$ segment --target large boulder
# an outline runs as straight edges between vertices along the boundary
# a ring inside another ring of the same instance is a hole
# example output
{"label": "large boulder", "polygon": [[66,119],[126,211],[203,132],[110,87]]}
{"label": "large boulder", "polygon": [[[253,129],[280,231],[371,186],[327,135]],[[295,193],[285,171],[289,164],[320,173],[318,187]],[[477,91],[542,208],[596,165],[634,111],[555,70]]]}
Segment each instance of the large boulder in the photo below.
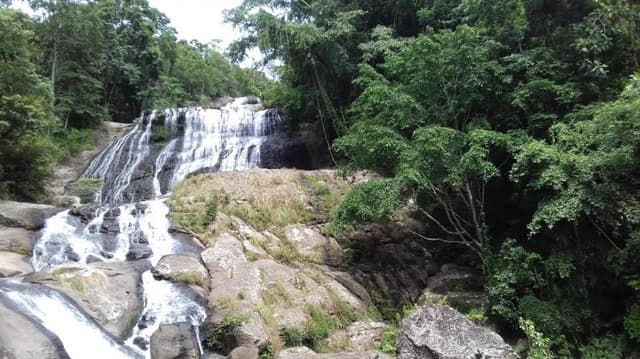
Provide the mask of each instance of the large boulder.
{"label": "large boulder", "polygon": [[339,264],[342,258],[342,250],[338,243],[332,238],[323,236],[318,231],[300,224],[290,225],[284,228],[284,234],[287,240],[293,245],[300,255],[304,256],[308,260],[314,263],[323,264],[325,263],[333,265]]}
{"label": "large boulder", "polygon": [[0,251],[5,251],[23,254],[30,254],[33,250],[35,239],[35,233],[18,227],[6,227],[0,225]]}
{"label": "large boulder", "polygon": [[51,275],[40,273],[25,277],[26,281],[42,284],[62,292],[72,299],[90,316],[103,326],[105,330],[114,336],[122,339],[126,338],[134,325],[143,308],[141,275],[142,269],[134,263],[109,263],[102,262],[90,264],[87,268],[61,268],[53,271]]}
{"label": "large boulder", "polygon": [[3,225],[13,227],[20,227],[31,230],[41,229],[44,225],[47,218],[61,211],[62,209],[47,205],[22,202],[8,201],[0,201],[0,224]]}
{"label": "large boulder", "polygon": [[176,358],[185,359],[195,359],[200,358],[199,348],[196,336],[190,323],[178,323],[174,324],[161,325],[152,335],[150,341],[150,353],[152,359],[172,359]]}
{"label": "large boulder", "polygon": [[[363,288],[359,287],[356,291],[359,295],[342,284],[345,278],[340,281],[334,278],[347,275],[332,270],[328,267],[297,261],[280,263],[265,251],[259,253],[257,248],[265,248],[274,238],[264,231],[262,235],[251,237],[254,244],[248,245],[247,240],[240,240],[247,234],[240,233],[233,235],[225,233],[214,238],[211,247],[201,253],[201,257],[209,272],[211,287],[209,295],[209,309],[208,328],[217,328],[229,315],[240,316],[246,319],[239,327],[234,329],[235,346],[251,346],[264,349],[272,340],[276,340],[282,329],[291,328],[302,330],[310,319],[309,307],[317,308],[328,315],[342,315],[347,310],[362,314],[367,311],[369,303],[361,300],[360,295],[370,299]],[[357,288],[357,283],[353,282],[353,287]]]}
{"label": "large boulder", "polygon": [[192,285],[207,286],[208,280],[208,272],[201,262],[199,258],[191,256],[179,255],[168,255],[163,257],[162,257],[152,271],[154,277],[169,280],[175,282],[180,282]]}
{"label": "large boulder", "polygon": [[59,340],[34,321],[13,310],[10,306],[3,303],[0,296],[0,318],[2,318],[2,325],[0,325],[0,358],[7,359],[37,359],[46,358],[57,359],[68,358]]}
{"label": "large boulder", "polygon": [[10,277],[14,276],[28,273],[33,272],[33,268],[28,258],[20,254],[13,253],[9,252],[4,252],[0,251],[0,278],[6,277]]}
{"label": "large boulder", "polygon": [[514,359],[518,357],[499,335],[489,329],[475,324],[454,309],[447,306],[425,305],[402,321],[399,330],[396,344],[400,359],[470,359],[483,358],[504,359]]}

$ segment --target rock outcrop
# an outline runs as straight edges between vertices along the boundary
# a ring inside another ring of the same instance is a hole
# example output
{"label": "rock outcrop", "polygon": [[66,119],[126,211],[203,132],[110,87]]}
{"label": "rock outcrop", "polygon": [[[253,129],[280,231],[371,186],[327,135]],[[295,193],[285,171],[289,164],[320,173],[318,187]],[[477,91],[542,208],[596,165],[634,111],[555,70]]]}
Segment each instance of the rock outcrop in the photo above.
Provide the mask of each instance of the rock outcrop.
{"label": "rock outcrop", "polygon": [[381,347],[381,340],[382,334],[388,327],[385,323],[370,321],[358,321],[353,323],[343,330],[340,330],[332,334],[326,341],[326,346],[330,348],[340,348],[340,351],[349,352],[364,352],[374,350]]}
{"label": "rock outcrop", "polygon": [[23,254],[30,254],[33,250],[36,234],[23,228],[0,226],[0,251],[4,251]]}
{"label": "rock outcrop", "polygon": [[108,332],[112,335],[122,339],[126,338],[143,309],[141,281],[141,267],[135,263],[92,263],[86,269],[74,268],[62,268],[55,270],[52,274],[42,273],[36,273],[27,276],[25,280],[30,282],[44,285],[60,291],[75,301],[87,314],[98,322]]}
{"label": "rock outcrop", "polygon": [[182,255],[168,255],[161,258],[157,264],[152,270],[154,277],[169,280],[175,282],[179,282],[192,285],[207,286],[208,282],[208,272],[198,257]]}
{"label": "rock outcrop", "polygon": [[0,225],[12,227],[20,227],[29,230],[34,230],[41,229],[44,225],[47,218],[61,211],[61,209],[48,205],[22,202],[8,201],[0,201]]}
{"label": "rock outcrop", "polygon": [[296,347],[283,350],[276,357],[276,359],[386,359],[390,358],[389,356],[379,353],[373,351],[363,352],[328,353],[318,354],[306,347]]}
{"label": "rock outcrop", "polygon": [[452,308],[447,306],[425,305],[402,321],[399,329],[397,341],[398,359],[471,359],[482,358],[505,359],[514,359],[518,358],[511,348],[499,335],[487,328],[476,325],[464,316]]}
{"label": "rock outcrop", "polygon": [[25,274],[32,272],[33,268],[28,258],[20,254],[13,253],[0,251],[0,278],[5,277],[10,277],[18,275]]}
{"label": "rock outcrop", "polygon": [[298,245],[292,246],[266,231],[258,232],[237,218],[231,217],[235,229],[242,229],[232,233],[222,233],[212,240],[211,247],[202,252],[201,257],[208,270],[211,289],[209,295],[210,327],[214,328],[220,325],[229,315],[245,317],[246,321],[235,331],[236,346],[248,346],[264,348],[274,340],[279,340],[281,329],[292,328],[302,330],[310,319],[309,308],[315,308],[330,315],[342,315],[341,311],[364,314],[367,310],[371,299],[364,301],[358,296],[367,292],[353,280],[350,284],[355,290],[350,289],[335,278],[348,275],[326,266],[305,262],[307,257],[298,253],[296,248],[309,248],[315,250],[318,243],[327,244],[327,240],[319,241],[314,235],[297,237]]}
{"label": "rock outcrop", "polygon": [[185,359],[196,359],[200,358],[199,348],[193,327],[188,323],[175,323],[177,324],[162,325],[152,334],[150,341],[150,353],[152,359],[172,359],[176,358]]}

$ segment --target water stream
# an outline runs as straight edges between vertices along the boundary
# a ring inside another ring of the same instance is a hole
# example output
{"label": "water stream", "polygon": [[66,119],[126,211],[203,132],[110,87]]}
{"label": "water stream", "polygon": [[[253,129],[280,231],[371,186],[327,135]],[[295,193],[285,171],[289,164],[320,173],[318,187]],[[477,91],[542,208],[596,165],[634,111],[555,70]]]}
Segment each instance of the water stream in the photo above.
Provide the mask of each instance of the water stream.
{"label": "water stream", "polygon": [[[48,219],[34,250],[32,262],[36,271],[51,272],[61,267],[78,267],[90,270],[92,262],[122,262],[134,260],[144,260],[154,267],[163,256],[171,254],[195,253],[193,245],[172,237],[167,216],[169,210],[165,202],[171,188],[191,174],[206,171],[228,171],[260,168],[260,147],[265,140],[283,129],[282,121],[275,110],[258,110],[260,105],[246,98],[241,98],[220,109],[186,108],[148,112],[130,132],[116,140],[93,160],[83,174],[83,178],[100,180],[100,186],[96,197],[98,204],[78,210],[67,210]],[[141,276],[143,291],[144,308],[128,339],[121,341],[113,338],[66,297],[41,285],[21,283],[0,284],[0,294],[4,295],[27,315],[35,320],[60,339],[70,358],[150,358],[149,344],[151,336],[161,324],[188,322],[193,326],[196,337],[201,337],[198,328],[206,318],[206,310],[195,298],[194,294],[183,286],[155,278],[148,269]]]}

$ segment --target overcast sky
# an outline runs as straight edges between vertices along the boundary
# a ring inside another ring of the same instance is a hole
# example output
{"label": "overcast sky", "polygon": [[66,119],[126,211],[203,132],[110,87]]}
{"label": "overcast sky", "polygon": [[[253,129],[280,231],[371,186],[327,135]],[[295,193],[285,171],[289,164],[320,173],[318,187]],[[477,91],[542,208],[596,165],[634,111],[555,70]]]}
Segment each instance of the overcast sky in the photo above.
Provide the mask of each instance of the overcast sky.
{"label": "overcast sky", "polygon": [[156,8],[163,12],[170,18],[172,26],[177,30],[179,38],[187,40],[196,39],[202,42],[207,42],[211,40],[222,40],[224,47],[241,35],[229,24],[224,23],[223,11],[241,4],[242,0],[226,0],[222,1],[216,0],[148,0],[151,6]]}

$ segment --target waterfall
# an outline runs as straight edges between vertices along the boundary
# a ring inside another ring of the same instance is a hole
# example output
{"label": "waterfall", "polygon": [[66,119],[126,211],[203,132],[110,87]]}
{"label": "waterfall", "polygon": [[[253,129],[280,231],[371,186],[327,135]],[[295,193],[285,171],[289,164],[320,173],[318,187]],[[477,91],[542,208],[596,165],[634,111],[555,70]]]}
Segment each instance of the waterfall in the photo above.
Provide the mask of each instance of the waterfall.
{"label": "waterfall", "polygon": [[[62,212],[48,219],[34,248],[32,263],[37,271],[51,272],[60,267],[88,268],[92,262],[122,262],[132,260],[144,260],[154,267],[164,255],[186,253],[192,248],[171,236],[167,216],[169,209],[164,203],[172,187],[192,174],[201,172],[247,170],[261,167],[261,145],[269,138],[283,133],[284,125],[277,112],[271,109],[261,110],[260,104],[247,98],[240,98],[219,109],[189,108],[158,110],[145,113],[140,121],[125,135],[117,139],[94,159],[83,173],[82,178],[100,179],[101,187],[96,195],[96,204]],[[192,325],[196,336],[200,340],[199,326],[206,320],[206,310],[197,301],[194,294],[184,287],[165,280],[157,280],[148,269],[141,276],[143,291],[144,308],[128,339],[121,342],[111,337],[94,321],[90,319],[68,298],[41,285],[18,283],[0,284],[0,294],[4,295],[26,314],[39,322],[49,331],[59,338],[70,358],[104,357],[113,358],[150,358],[149,346],[150,338],[160,325],[187,322]]]}
{"label": "waterfall", "polygon": [[192,108],[170,109],[149,112],[144,115],[142,120],[134,129],[114,143],[98,156],[84,172],[82,177],[100,179],[103,183],[99,198],[103,202],[112,203],[124,203],[150,199],[165,194],[175,185],[191,174],[204,171],[222,171],[245,170],[259,168],[261,147],[265,140],[284,131],[284,125],[277,111],[273,109],[260,110],[260,104],[249,104],[248,98],[240,98],[219,109]]}

